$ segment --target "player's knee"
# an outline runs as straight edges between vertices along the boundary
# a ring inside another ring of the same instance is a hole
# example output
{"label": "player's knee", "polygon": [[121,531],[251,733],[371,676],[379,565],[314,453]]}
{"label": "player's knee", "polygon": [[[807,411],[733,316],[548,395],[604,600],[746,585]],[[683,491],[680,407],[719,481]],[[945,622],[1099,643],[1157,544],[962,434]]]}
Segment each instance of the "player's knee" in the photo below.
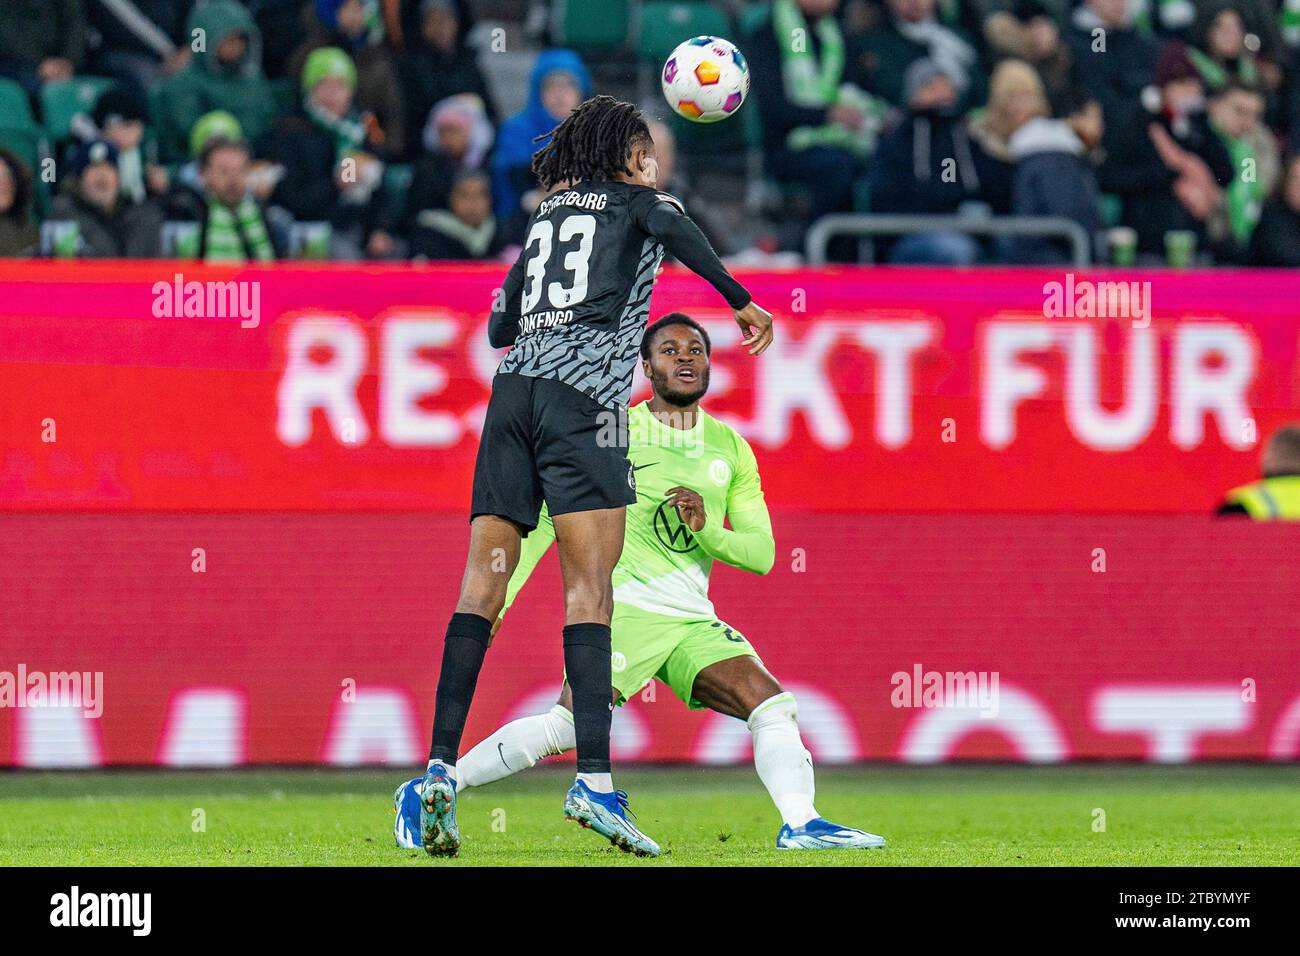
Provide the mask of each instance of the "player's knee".
{"label": "player's knee", "polygon": [[476,614],[494,622],[504,608],[507,581],[497,581],[493,577],[470,573],[464,579],[457,607],[457,612]]}
{"label": "player's knee", "polygon": [[733,684],[739,712],[744,715],[749,715],[772,701],[780,702],[772,706],[783,706],[788,703],[789,708],[796,708],[794,695],[785,691],[776,679],[755,659],[752,666],[744,668]]}
{"label": "player's knee", "polygon": [[566,619],[571,622],[590,621],[609,622],[612,616],[613,602],[613,594],[612,587],[608,580],[604,581],[593,580],[576,582],[565,590]]}
{"label": "player's knee", "polygon": [[750,712],[747,723],[751,729],[755,729],[759,726],[779,723],[787,721],[797,723],[798,712],[796,699],[792,692],[782,691],[758,703]]}

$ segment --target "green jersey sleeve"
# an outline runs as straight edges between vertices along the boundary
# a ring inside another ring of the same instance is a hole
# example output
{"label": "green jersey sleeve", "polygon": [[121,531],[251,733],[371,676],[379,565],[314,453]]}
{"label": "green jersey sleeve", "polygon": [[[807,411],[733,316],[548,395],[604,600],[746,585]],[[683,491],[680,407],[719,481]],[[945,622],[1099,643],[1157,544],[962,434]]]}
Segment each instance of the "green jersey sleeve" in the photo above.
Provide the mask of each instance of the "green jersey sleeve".
{"label": "green jersey sleeve", "polygon": [[736,469],[727,493],[726,512],[731,528],[725,528],[721,522],[708,522],[695,538],[703,550],[713,558],[744,570],[762,574],[770,573],[775,561],[775,545],[770,517],[762,490],[756,459],[748,443],[738,438]]}
{"label": "green jersey sleeve", "polygon": [[522,541],[520,559],[508,584],[505,603],[501,613],[502,618],[510,606],[537,565],[555,540],[554,524],[544,504],[539,515],[537,527]]}

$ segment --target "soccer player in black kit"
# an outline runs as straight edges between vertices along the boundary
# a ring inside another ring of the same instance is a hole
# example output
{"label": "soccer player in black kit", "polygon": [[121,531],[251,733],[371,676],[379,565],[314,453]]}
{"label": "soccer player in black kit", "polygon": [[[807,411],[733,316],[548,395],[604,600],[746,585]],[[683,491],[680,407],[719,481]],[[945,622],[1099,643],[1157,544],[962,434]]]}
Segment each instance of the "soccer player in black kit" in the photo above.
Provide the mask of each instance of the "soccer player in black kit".
{"label": "soccer player in black kit", "polygon": [[525,246],[508,274],[488,322],[493,347],[512,346],[495,375],[475,467],[469,552],[458,603],[446,630],[428,766],[420,785],[422,844],[430,855],[456,855],[461,841],[455,814],[455,762],[477,678],[525,536],[534,529],[544,500],[554,521],[567,610],[563,638],[565,673],[572,690],[578,777],[564,800],[564,816],[599,832],[622,850],[656,856],[660,847],[627,820],[627,794],[613,787],[610,770],[612,571],[623,549],[625,506],[635,501],[635,479],[628,461],[623,417],[655,277],[665,250],[713,285],[733,310],[750,353],[757,355],[772,342],[772,318],[727,271],[677,199],[657,190],[655,148],[644,118],[634,105],[598,95],[584,102],[559,125],[533,159],[533,171],[544,188],[562,187],[542,202],[529,221]]}

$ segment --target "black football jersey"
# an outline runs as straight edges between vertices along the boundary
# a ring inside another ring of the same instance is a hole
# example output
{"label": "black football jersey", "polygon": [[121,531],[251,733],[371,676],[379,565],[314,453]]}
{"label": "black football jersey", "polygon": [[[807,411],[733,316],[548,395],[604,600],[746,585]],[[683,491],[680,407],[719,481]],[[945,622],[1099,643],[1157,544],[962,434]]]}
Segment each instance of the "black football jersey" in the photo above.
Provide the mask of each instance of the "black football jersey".
{"label": "black football jersey", "polygon": [[[546,197],[530,219],[523,250],[506,278],[499,309],[493,313],[489,334],[494,345],[514,344],[497,371],[558,379],[609,407],[627,404],[655,278],[667,244],[676,256],[721,288],[736,308],[750,301],[747,293],[728,275],[675,196],[649,187],[613,181],[584,182]],[[687,258],[677,248],[690,246]]]}

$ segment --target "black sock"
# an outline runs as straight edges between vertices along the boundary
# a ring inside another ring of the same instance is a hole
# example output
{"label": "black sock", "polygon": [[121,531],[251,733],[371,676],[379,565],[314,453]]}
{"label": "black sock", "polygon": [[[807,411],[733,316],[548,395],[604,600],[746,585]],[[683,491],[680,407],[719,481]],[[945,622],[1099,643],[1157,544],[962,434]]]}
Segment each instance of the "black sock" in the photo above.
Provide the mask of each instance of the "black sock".
{"label": "black sock", "polygon": [[485,618],[476,614],[454,613],[447,628],[436,696],[436,705],[429,759],[442,761],[450,766],[455,766],[461,738],[478,677],[487,649],[492,623]]}
{"label": "black sock", "polygon": [[577,758],[577,773],[609,773],[611,769],[609,740],[612,712],[611,656],[611,630],[608,624],[580,623],[564,626],[564,655],[566,676],[572,692]]}

